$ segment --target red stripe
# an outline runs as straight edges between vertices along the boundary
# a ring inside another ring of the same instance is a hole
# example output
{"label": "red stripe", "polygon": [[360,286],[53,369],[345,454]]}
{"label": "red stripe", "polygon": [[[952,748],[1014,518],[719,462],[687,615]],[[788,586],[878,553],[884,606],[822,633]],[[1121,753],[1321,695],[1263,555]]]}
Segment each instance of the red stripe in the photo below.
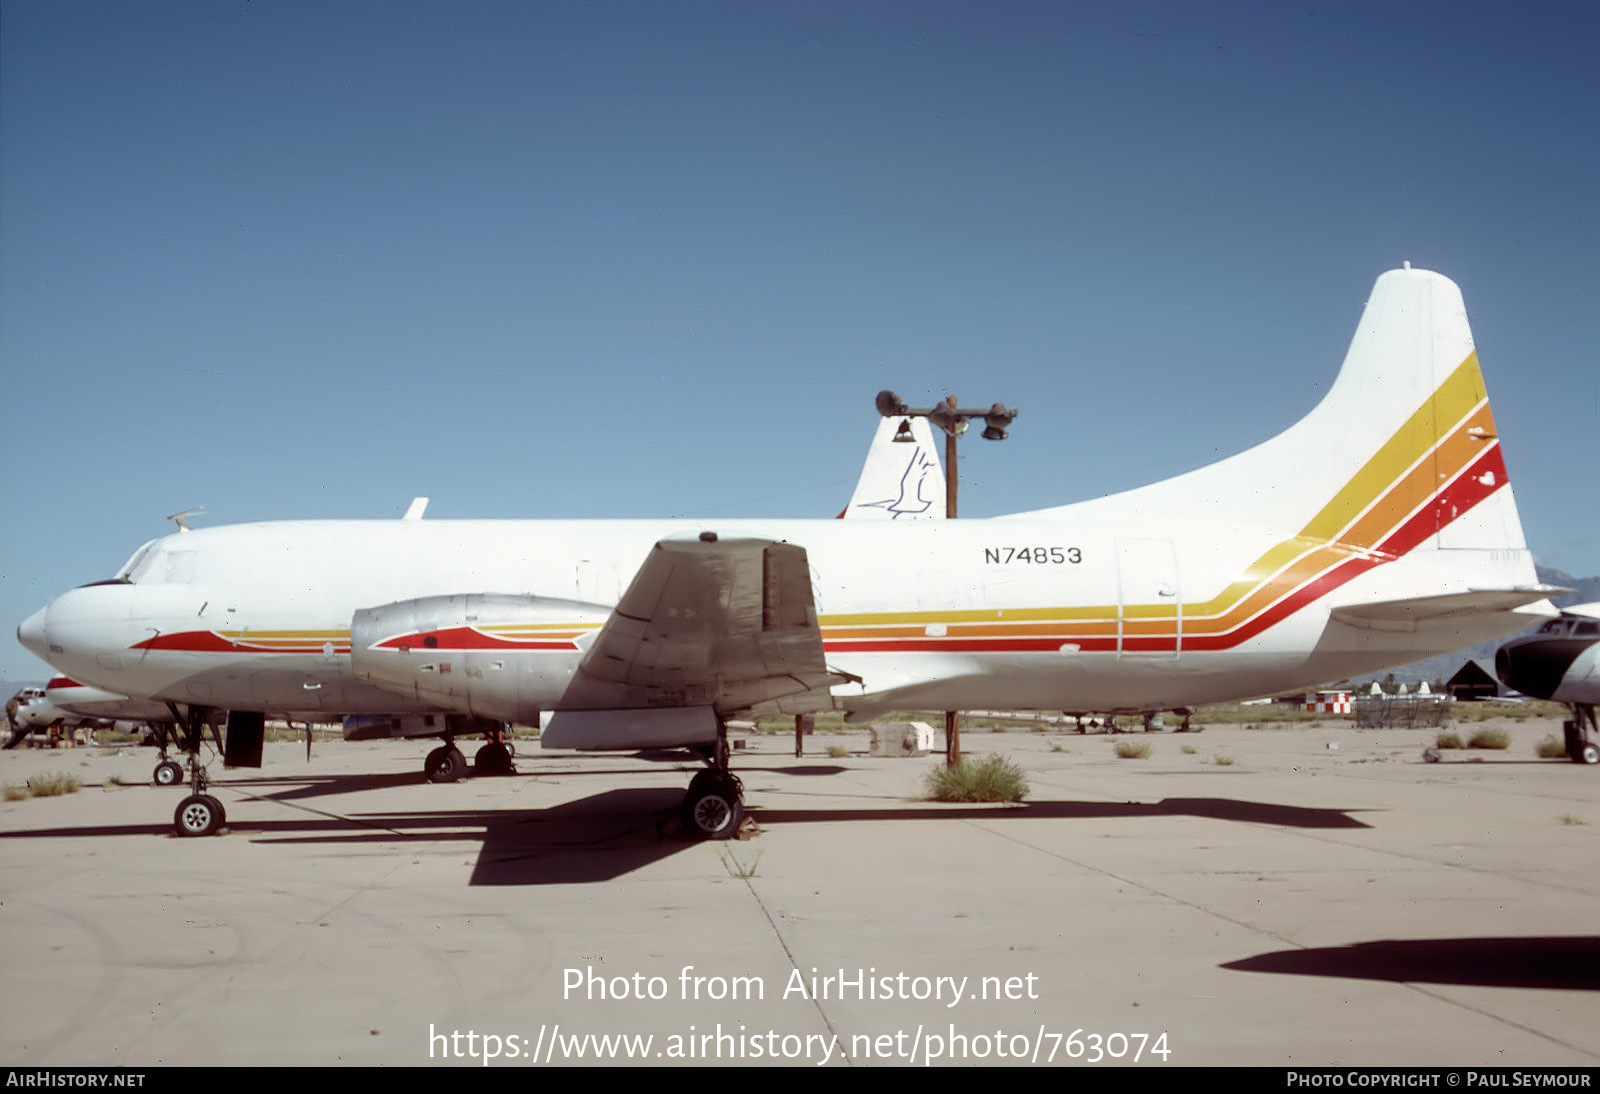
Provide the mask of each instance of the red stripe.
{"label": "red stripe", "polygon": [[[290,647],[257,645],[247,639],[231,640],[209,631],[190,631],[159,635],[133,645],[130,649],[167,650],[189,652],[231,652],[290,654],[319,654],[323,652],[323,644],[311,644]],[[334,653],[349,653],[347,641],[334,642]]]}
{"label": "red stripe", "polygon": [[159,650],[172,650],[192,652],[232,652],[237,648],[237,644],[210,631],[191,631],[158,635],[133,645],[130,649]]}
{"label": "red stripe", "polygon": [[[476,650],[552,650],[573,651],[579,648],[573,640],[545,639],[513,640],[490,635],[472,627],[455,627],[426,632],[418,632],[387,639],[375,645],[377,649],[401,649],[438,650],[456,652]],[[431,646],[425,642],[430,638],[434,640]]]}

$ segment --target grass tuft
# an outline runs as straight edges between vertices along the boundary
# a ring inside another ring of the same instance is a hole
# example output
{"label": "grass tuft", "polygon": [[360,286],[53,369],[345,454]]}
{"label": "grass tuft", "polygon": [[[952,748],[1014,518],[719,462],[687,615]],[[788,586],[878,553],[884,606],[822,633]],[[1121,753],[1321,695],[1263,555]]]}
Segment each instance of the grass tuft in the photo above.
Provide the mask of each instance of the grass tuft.
{"label": "grass tuft", "polygon": [[736,854],[730,849],[719,849],[719,856],[731,878],[742,880],[747,880],[756,876],[760,858],[763,852],[757,849],[754,859],[747,864],[740,861]]}
{"label": "grass tuft", "polygon": [[37,776],[28,780],[28,790],[34,797],[45,797],[76,793],[81,787],[80,781],[74,776],[64,773],[56,773]]}
{"label": "grass tuft", "polygon": [[1125,759],[1144,759],[1150,755],[1151,747],[1148,742],[1136,740],[1123,739],[1116,741],[1115,750],[1117,757]]}
{"label": "grass tuft", "polygon": [[1232,766],[1235,762],[1233,757],[1223,754],[1216,754],[1212,760],[1212,764],[1220,766]]}
{"label": "grass tuft", "polygon": [[929,772],[925,780],[925,797],[931,800],[953,802],[1019,802],[1029,789],[1026,777],[1020,768],[1004,758],[994,754],[979,758],[965,759],[954,767],[939,766]]}
{"label": "grass tuft", "polygon": [[1180,746],[1182,753],[1186,755],[1194,755],[1198,751],[1196,747],[1192,745],[1185,744],[1185,745]]}
{"label": "grass tuft", "polygon": [[1564,744],[1552,735],[1547,735],[1538,741],[1535,747],[1537,756],[1546,759],[1567,759],[1567,752]]}
{"label": "grass tuft", "polygon": [[1475,749],[1494,749],[1503,750],[1509,748],[1510,742],[1509,736],[1505,731],[1497,729],[1479,729],[1473,733],[1468,742],[1468,747]]}
{"label": "grass tuft", "polygon": [[826,749],[826,755],[831,758],[846,758],[851,755],[850,751],[847,747],[839,745],[829,745]]}
{"label": "grass tuft", "polygon": [[26,785],[6,784],[4,788],[4,801],[19,801],[27,799],[30,795],[29,789]]}
{"label": "grass tuft", "polygon": [[1452,731],[1445,731],[1437,734],[1435,740],[1435,747],[1442,750],[1447,749],[1462,749],[1466,747],[1459,735]]}

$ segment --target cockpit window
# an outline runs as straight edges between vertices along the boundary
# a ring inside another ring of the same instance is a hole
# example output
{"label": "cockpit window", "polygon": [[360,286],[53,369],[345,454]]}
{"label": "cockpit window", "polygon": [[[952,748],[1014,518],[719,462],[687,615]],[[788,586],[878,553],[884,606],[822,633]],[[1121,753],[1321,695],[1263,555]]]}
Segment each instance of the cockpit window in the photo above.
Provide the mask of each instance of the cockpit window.
{"label": "cockpit window", "polygon": [[1600,636],[1600,622],[1580,622],[1575,625],[1574,631],[1575,635],[1582,637],[1589,637]]}
{"label": "cockpit window", "polygon": [[136,583],[147,575],[150,565],[153,560],[155,540],[151,540],[139,548],[117,573],[112,580],[117,582]]}

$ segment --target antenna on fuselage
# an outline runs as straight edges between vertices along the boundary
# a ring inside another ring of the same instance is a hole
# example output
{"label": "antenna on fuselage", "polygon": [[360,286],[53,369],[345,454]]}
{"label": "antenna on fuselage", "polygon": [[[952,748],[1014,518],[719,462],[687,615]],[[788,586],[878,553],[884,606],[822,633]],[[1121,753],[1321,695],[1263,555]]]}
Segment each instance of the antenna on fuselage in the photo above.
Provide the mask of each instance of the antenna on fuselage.
{"label": "antenna on fuselage", "polygon": [[204,506],[190,508],[180,512],[168,515],[165,519],[174,521],[181,532],[187,532],[191,530],[186,522],[188,518],[205,512]]}

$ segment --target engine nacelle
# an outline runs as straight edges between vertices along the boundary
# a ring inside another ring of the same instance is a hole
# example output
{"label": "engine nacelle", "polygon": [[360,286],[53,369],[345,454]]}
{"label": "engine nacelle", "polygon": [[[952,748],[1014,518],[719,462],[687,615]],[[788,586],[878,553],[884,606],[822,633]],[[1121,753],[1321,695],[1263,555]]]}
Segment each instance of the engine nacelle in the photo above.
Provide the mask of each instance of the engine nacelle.
{"label": "engine nacelle", "polygon": [[397,694],[427,702],[442,710],[520,724],[537,724],[540,711],[552,709],[565,692],[596,631],[612,613],[610,607],[586,602],[507,594],[459,594],[400,601],[355,612],[351,627],[351,666],[355,677]]}

